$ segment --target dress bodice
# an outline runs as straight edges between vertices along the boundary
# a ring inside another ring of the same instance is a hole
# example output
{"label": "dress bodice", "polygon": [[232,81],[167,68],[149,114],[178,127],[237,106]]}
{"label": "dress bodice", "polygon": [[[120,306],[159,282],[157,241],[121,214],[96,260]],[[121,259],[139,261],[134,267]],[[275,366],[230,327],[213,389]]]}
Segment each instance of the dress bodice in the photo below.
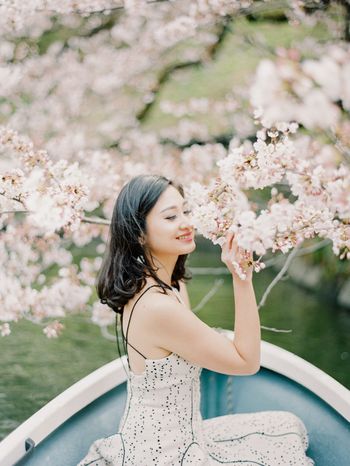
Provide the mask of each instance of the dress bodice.
{"label": "dress bodice", "polygon": [[165,357],[157,359],[145,358],[145,368],[142,374],[134,374],[130,367],[126,368],[127,376],[127,398],[124,412],[119,424],[118,431],[111,436],[95,440],[86,455],[77,466],[212,466],[222,464],[228,465],[263,466],[314,466],[313,460],[305,455],[308,444],[307,431],[301,419],[287,411],[267,411],[255,413],[231,414],[203,420],[200,409],[200,376],[202,368],[191,363],[174,352]]}
{"label": "dress bodice", "polygon": [[[170,464],[170,458],[176,456],[185,458],[193,455],[191,448],[195,451],[195,455],[198,463],[199,455],[204,458],[206,454],[198,445],[204,444],[204,439],[202,427],[202,417],[200,411],[200,375],[202,368],[192,364],[174,353],[160,359],[145,359],[145,371],[141,374],[135,374],[129,369],[129,376],[127,386],[127,404],[128,408],[124,413],[119,425],[119,432],[126,438],[144,438],[145,442],[156,439],[158,447],[158,462],[163,450],[165,456],[162,464]],[[133,449],[132,443],[128,449]]]}

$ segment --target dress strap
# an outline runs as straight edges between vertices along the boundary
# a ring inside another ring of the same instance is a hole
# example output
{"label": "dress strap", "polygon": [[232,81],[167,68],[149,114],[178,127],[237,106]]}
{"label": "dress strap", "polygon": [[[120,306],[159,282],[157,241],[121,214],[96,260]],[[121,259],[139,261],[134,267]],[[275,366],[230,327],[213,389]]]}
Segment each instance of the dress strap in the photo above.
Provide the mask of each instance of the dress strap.
{"label": "dress strap", "polygon": [[180,303],[184,305],[185,305],[185,304],[179,292],[176,288],[172,287],[172,290],[175,292],[175,296]]}
{"label": "dress strap", "polygon": [[[121,327],[122,335],[127,345],[131,346],[134,350],[138,352],[144,359],[148,358],[145,356],[131,344],[128,341],[128,335],[130,323],[132,315],[132,314],[137,303],[144,294],[150,289],[154,287],[162,287],[159,285],[152,285],[147,288],[147,289],[143,291],[134,304],[131,310],[129,319],[126,332],[126,334],[124,337],[123,326],[123,312],[121,315]],[[125,349],[127,354],[127,346]]]}

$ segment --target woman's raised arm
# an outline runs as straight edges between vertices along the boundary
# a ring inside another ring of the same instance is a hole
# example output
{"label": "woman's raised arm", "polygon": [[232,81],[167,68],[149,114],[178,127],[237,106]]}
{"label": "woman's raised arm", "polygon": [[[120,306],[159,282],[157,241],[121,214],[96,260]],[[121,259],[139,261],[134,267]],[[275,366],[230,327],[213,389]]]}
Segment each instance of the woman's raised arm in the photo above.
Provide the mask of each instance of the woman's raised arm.
{"label": "woman's raised arm", "polygon": [[193,364],[221,373],[246,375],[256,373],[260,366],[260,321],[250,274],[246,281],[242,281],[234,272],[233,267],[228,257],[232,257],[232,253],[237,247],[231,237],[223,248],[222,260],[226,263],[232,274],[233,285],[235,298],[235,337],[233,342],[206,324],[194,314],[188,311],[187,306],[174,301],[167,296],[159,293],[156,300],[152,304],[152,308],[148,309],[148,317],[145,332],[152,332],[152,339],[157,346],[177,354]]}

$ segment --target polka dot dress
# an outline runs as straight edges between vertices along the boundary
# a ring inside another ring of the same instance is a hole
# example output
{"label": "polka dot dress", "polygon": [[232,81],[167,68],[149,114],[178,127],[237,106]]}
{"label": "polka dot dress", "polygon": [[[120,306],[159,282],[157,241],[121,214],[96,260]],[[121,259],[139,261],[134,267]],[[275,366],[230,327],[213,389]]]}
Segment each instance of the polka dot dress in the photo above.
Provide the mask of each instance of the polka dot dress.
{"label": "polka dot dress", "polygon": [[146,368],[143,374],[137,375],[129,371],[130,378],[127,385],[127,404],[117,433],[109,437],[96,440],[91,446],[88,453],[78,466],[133,466],[172,465],[191,466],[224,464],[229,465],[261,466],[314,465],[313,461],[304,454],[308,444],[307,432],[303,423],[298,417],[288,411],[267,411],[255,413],[226,415],[206,420],[202,419],[200,412],[200,385],[199,376],[202,369],[191,364],[174,353],[167,357],[156,360],[146,359]]}

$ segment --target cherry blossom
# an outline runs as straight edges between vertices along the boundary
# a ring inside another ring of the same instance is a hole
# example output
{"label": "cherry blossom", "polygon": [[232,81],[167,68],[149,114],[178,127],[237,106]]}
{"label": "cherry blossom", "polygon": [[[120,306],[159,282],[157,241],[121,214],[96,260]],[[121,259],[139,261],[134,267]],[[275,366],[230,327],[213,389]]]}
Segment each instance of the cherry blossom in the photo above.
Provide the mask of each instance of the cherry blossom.
{"label": "cherry blossom", "polygon": [[[253,266],[256,273],[263,268],[265,257],[271,254],[287,254],[315,237],[331,240],[334,254],[342,260],[350,259],[350,199],[349,148],[350,73],[349,44],[340,38],[335,28],[331,41],[294,44],[290,49],[280,47],[263,55],[249,81],[240,87],[234,86],[219,97],[192,97],[188,100],[162,100],[162,86],[169,76],[181,78],[181,70],[207,66],[214,59],[232,19],[264,7],[264,2],[216,0],[149,2],[145,0],[45,0],[16,1],[4,0],[0,6],[0,105],[1,117],[0,138],[0,264],[0,335],[9,336],[12,323],[24,318],[42,327],[47,338],[56,338],[65,329],[61,321],[68,314],[89,310],[93,322],[103,328],[114,323],[113,312],[94,299],[93,289],[107,240],[109,223],[115,199],[123,185],[134,175],[155,172],[182,182],[192,208],[192,217],[196,230],[215,244],[222,244],[227,231],[233,231],[241,248],[255,255]],[[308,14],[303,2],[289,1],[283,9],[293,26],[325,20],[332,32],[334,24],[322,11]],[[142,124],[155,103],[172,122],[153,129]],[[233,259],[238,274],[244,279],[247,262]],[[215,122],[215,132],[205,119],[209,114]],[[56,37],[50,33],[56,30],[63,32]],[[252,117],[249,106],[257,109]]]}
{"label": "cherry blossom", "polygon": [[[260,256],[265,255],[269,249],[273,252],[279,251],[285,253],[305,240],[316,237],[326,237],[335,241],[337,245],[332,249],[343,258],[348,256],[348,217],[344,217],[343,206],[348,205],[350,170],[343,165],[329,171],[310,160],[300,160],[296,155],[296,149],[288,134],[295,131],[297,127],[281,122],[258,131],[257,140],[248,150],[243,146],[236,148],[223,159],[216,162],[220,169],[219,177],[205,189],[197,183],[193,184],[188,194],[192,201],[193,219],[194,224],[200,233],[212,240],[214,244],[223,244],[226,231],[233,231],[239,246]],[[247,198],[244,191],[277,185],[282,182],[289,185],[290,191],[297,199],[293,203],[278,193],[276,187],[272,192],[272,197],[268,204],[257,213],[247,203]],[[342,217],[345,221],[341,228],[342,234],[336,233]],[[271,141],[266,143],[267,136]]]}

